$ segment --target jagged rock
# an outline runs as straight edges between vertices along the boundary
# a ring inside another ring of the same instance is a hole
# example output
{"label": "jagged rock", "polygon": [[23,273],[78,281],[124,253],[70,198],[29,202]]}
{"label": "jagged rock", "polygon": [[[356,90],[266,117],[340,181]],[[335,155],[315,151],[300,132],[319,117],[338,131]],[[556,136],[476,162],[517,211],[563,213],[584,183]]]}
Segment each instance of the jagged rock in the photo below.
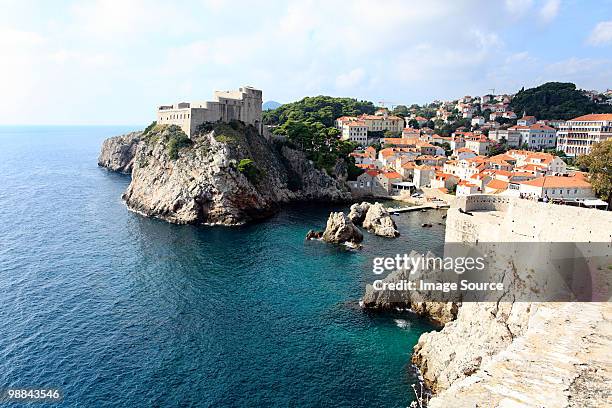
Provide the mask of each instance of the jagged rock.
{"label": "jagged rock", "polygon": [[349,219],[355,224],[361,226],[365,218],[367,212],[371,205],[371,203],[367,202],[363,202],[361,203],[356,203],[351,205],[349,214],[348,215]]}
{"label": "jagged rock", "polygon": [[342,159],[338,159],[334,167],[332,175],[333,176],[337,179],[345,181],[348,179],[348,170],[346,162]]}
{"label": "jagged rock", "polygon": [[456,320],[446,324],[442,331],[423,334],[414,348],[412,361],[420,370],[426,385],[436,393],[446,389],[454,382],[473,374],[481,364],[485,364],[496,354],[507,347],[514,339],[522,334],[526,328],[532,308],[530,303],[495,303],[475,302],[473,303],[464,303],[459,309]]}
{"label": "jagged rock", "polygon": [[320,231],[310,230],[307,232],[306,239],[310,240],[313,239],[318,239],[322,238],[323,234],[323,231]]}
{"label": "jagged rock", "polygon": [[119,136],[109,138],[103,142],[98,161],[98,165],[113,171],[124,173],[131,173],[132,170],[134,157],[136,152],[137,146],[140,141],[142,136],[142,132],[138,131]]}
{"label": "jagged rock", "polygon": [[[431,301],[432,298],[438,298],[438,296],[432,297],[428,292],[408,291],[375,290],[373,285],[368,284],[363,298],[361,304],[366,309],[377,311],[385,311],[398,309],[409,309],[421,316],[425,317],[429,320],[438,325],[443,325],[455,319],[457,315],[459,304],[453,299],[448,299],[448,301]],[[381,280],[386,283],[397,283],[403,281],[411,281],[416,282],[420,279],[426,278],[430,276],[441,277],[440,271],[434,269],[426,270],[421,267],[412,271],[404,269],[394,270]],[[414,259],[434,256],[432,253],[428,253],[424,256],[412,250],[408,257]]]}
{"label": "jagged rock", "polygon": [[341,244],[346,242],[354,244],[360,243],[363,239],[363,235],[359,230],[343,212],[331,212],[325,230],[322,237],[326,242]]}
{"label": "jagged rock", "polygon": [[[186,140],[179,134],[180,128],[159,125],[147,133],[137,145],[133,160],[132,180],[123,196],[129,208],[141,214],[180,224],[204,224],[237,225],[272,215],[285,203],[300,201],[344,202],[349,200],[351,195],[344,182],[332,178],[323,171],[316,169],[303,153],[285,146],[275,146],[260,135],[254,127],[235,122],[230,124],[216,124],[213,131],[203,131]],[[245,167],[246,159],[252,162]]]}
{"label": "jagged rock", "polygon": [[386,209],[380,203],[376,203],[369,206],[363,222],[363,227],[367,230],[377,235],[387,237],[397,237],[400,235],[396,225]]}

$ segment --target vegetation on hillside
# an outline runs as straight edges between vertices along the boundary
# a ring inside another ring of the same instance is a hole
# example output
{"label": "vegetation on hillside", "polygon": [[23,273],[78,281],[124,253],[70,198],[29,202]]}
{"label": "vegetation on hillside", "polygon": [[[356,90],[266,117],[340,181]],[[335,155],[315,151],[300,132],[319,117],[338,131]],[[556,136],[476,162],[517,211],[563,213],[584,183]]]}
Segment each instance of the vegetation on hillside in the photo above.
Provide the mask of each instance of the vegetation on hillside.
{"label": "vegetation on hillside", "polygon": [[175,125],[171,125],[167,128],[170,133],[167,143],[167,152],[171,160],[176,160],[178,157],[178,153],[181,148],[189,146],[191,143],[191,141],[187,135],[183,132],[179,126]]}
{"label": "vegetation on hillside", "polygon": [[332,127],[335,119],[341,116],[356,116],[364,113],[369,114],[373,114],[376,109],[375,105],[371,102],[365,101],[361,101],[351,98],[339,98],[327,96],[317,96],[315,97],[306,97],[299,101],[282,105],[275,109],[264,112],[263,117],[264,124],[273,125],[281,125],[290,120],[314,123],[320,123],[327,127]]}
{"label": "vegetation on hillside", "polygon": [[259,180],[261,173],[260,169],[258,168],[253,160],[249,158],[245,158],[240,161],[237,166],[237,170],[243,174],[251,183],[255,183]]}
{"label": "vegetation on hillside", "polygon": [[178,159],[178,154],[180,149],[189,146],[192,142],[190,138],[184,133],[180,127],[176,125],[159,124],[155,121],[148,125],[143,132],[143,140],[144,140],[150,143],[156,143],[161,140],[166,145],[166,151],[171,159],[174,160]]}
{"label": "vegetation on hillside", "polygon": [[285,136],[288,142],[306,153],[307,157],[314,162],[318,168],[326,169],[330,175],[338,160],[342,159],[346,161],[351,173],[355,172],[354,164],[348,160],[348,154],[354,150],[356,146],[354,143],[339,140],[340,131],[333,127],[334,121],[339,116],[355,116],[363,113],[372,114],[376,108],[373,103],[349,98],[337,98],[326,96],[318,96],[316,97],[307,97],[299,101],[283,105],[276,109],[264,112],[263,116],[265,124],[276,126],[273,133],[280,136]]}
{"label": "vegetation on hillside", "polygon": [[592,101],[580,91],[576,89],[576,85],[572,83],[549,82],[534,88],[526,89],[522,89],[515,95],[510,104],[511,109],[520,117],[524,111],[528,115],[536,116],[539,119],[563,119],[568,120],[583,115],[594,113],[608,113],[612,112],[612,106],[608,105],[598,104]]}
{"label": "vegetation on hillside", "polygon": [[591,153],[586,155],[579,156],[576,161],[581,168],[588,171],[589,177],[589,181],[592,185],[593,189],[600,198],[612,205],[612,138],[608,140],[594,144],[591,149]]}

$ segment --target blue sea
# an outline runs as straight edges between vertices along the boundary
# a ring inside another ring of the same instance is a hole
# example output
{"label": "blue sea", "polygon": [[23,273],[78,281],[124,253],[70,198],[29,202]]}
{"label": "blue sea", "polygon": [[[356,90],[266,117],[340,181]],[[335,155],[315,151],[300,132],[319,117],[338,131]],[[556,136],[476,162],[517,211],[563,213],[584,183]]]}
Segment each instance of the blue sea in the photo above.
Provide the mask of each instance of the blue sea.
{"label": "blue sea", "polygon": [[[366,234],[363,251],[353,252],[303,238],[310,228],[323,228],[329,211],[348,206],[292,205],[268,220],[240,228],[177,226],[129,212],[120,198],[131,179],[96,166],[100,145],[105,138],[135,129],[127,127],[0,127],[0,388],[59,388],[64,400],[53,404],[37,403],[37,407],[404,407],[410,404],[416,374],[410,367],[411,350],[421,333],[433,329],[425,322],[406,313],[374,315],[359,310],[358,303],[366,283],[374,279],[369,258],[432,248],[443,241],[442,212],[410,213],[396,217],[402,236],[394,241]],[[423,222],[434,222],[433,228],[420,228]]]}

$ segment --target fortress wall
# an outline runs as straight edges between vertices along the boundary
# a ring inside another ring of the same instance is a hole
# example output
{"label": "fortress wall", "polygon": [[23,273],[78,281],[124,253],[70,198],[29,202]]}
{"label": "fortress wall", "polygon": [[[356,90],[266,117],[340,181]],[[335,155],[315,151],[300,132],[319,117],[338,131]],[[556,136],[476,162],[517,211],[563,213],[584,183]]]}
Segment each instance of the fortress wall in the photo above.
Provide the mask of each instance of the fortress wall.
{"label": "fortress wall", "polygon": [[[510,197],[500,197],[484,195],[473,195],[458,199],[456,204],[448,212],[446,231],[446,242],[592,242],[612,242],[612,212],[576,207],[550,204]],[[459,209],[472,213],[472,215],[461,213]]]}

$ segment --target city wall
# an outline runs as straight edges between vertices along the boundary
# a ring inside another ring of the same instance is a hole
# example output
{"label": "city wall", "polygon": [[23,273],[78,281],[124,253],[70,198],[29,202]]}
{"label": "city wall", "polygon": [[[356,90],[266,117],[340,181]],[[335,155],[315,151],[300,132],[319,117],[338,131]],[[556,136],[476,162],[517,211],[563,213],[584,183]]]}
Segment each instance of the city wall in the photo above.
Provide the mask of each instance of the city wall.
{"label": "city wall", "polygon": [[612,212],[592,209],[538,202],[518,198],[486,195],[472,195],[456,199],[456,204],[448,211],[445,242],[603,242],[612,243]]}

